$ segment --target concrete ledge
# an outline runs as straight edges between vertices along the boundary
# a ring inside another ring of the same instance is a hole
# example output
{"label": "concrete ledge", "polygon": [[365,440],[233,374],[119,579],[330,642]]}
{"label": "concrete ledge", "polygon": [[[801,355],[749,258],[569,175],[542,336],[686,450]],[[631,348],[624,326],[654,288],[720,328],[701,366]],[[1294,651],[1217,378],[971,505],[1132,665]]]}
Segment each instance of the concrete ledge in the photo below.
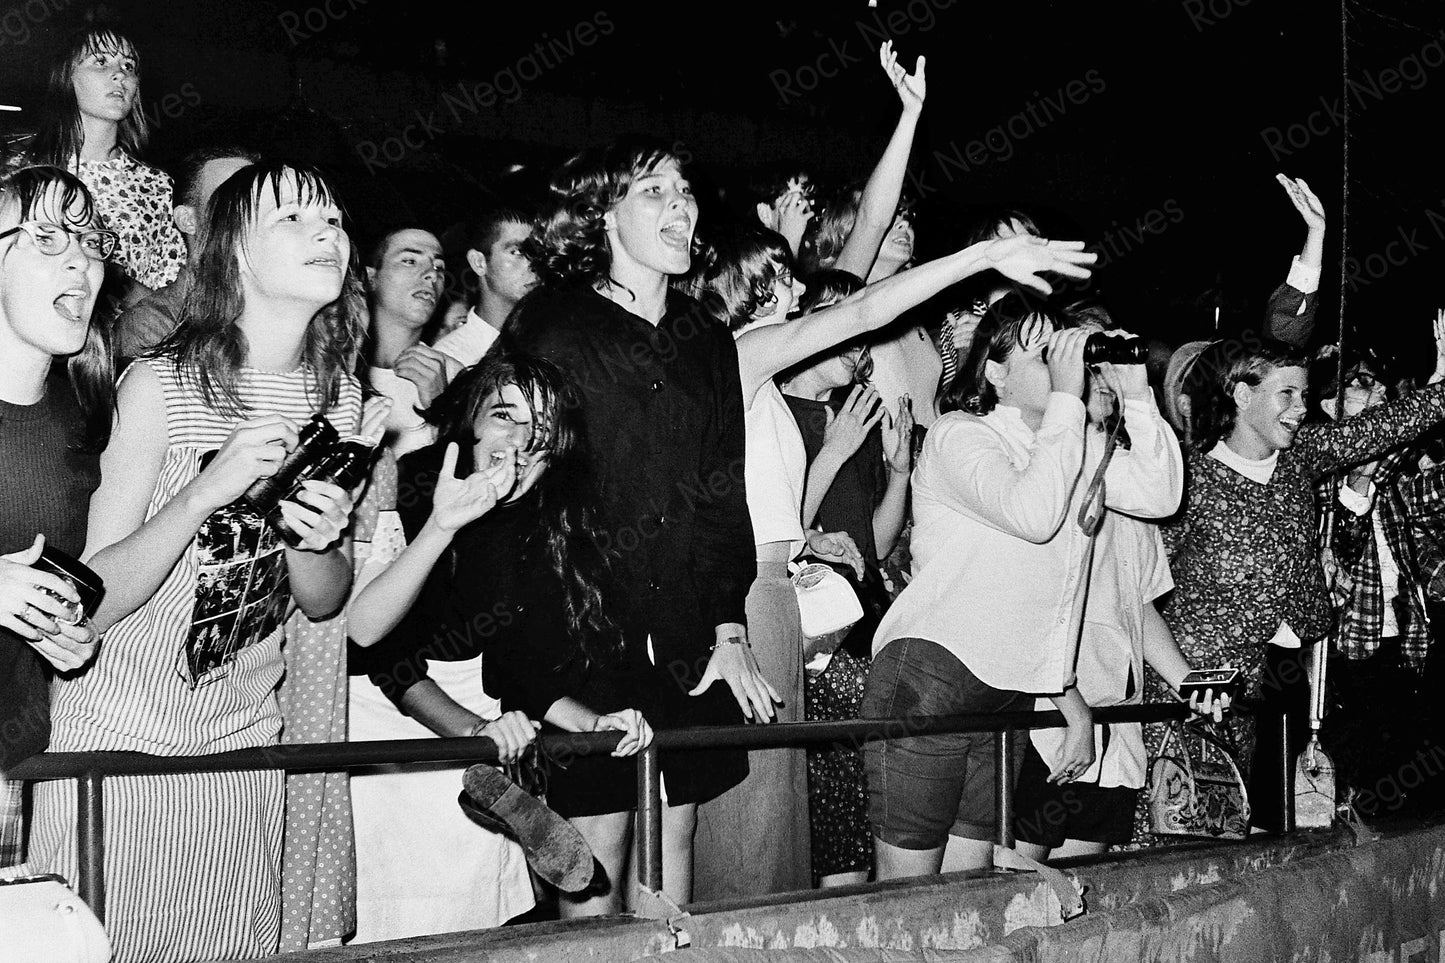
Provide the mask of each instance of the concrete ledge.
{"label": "concrete ledge", "polygon": [[[756,900],[693,905],[684,924],[693,948],[833,949],[832,959],[878,959],[878,954],[855,955],[851,950],[875,949],[927,954],[919,957],[947,960],[954,950],[982,950],[1027,927],[1053,927],[1059,923],[1058,902],[1051,889],[1034,873],[987,872],[961,874],[780,895]],[[546,923],[361,945],[279,956],[276,963],[424,963],[634,960],[672,950],[675,941],[664,922],[616,916],[597,920]],[[1091,918],[1214,886],[1349,846],[1349,836],[1344,831],[1257,838],[1237,842],[1191,844],[1060,863],[1058,867],[1088,887],[1086,900]],[[1440,833],[1438,828],[1417,825],[1393,833]]]}

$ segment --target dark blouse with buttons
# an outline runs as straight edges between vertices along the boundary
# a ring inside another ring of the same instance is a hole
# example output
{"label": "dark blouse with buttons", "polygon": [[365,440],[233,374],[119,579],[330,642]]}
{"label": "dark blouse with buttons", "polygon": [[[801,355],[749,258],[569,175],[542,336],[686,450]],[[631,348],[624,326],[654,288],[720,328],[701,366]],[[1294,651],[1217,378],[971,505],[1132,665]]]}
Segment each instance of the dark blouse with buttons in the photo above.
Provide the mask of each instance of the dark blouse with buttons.
{"label": "dark blouse with buttons", "polygon": [[[617,553],[616,578],[628,645],[648,652],[648,639],[664,682],[659,695],[661,727],[742,723],[742,713],[728,686],[718,681],[699,697],[688,696],[708,666],[717,624],[745,622],[744,601],[757,569],[744,480],[744,423],[738,362],[733,338],[691,298],[669,291],[664,318],[655,326],[587,287],[538,288],[520,302],[504,328],[504,343],[557,362],[581,388],[594,469],[599,482],[610,547]],[[664,763],[670,802],[706,801],[746,775],[745,753],[688,753],[699,764]]]}

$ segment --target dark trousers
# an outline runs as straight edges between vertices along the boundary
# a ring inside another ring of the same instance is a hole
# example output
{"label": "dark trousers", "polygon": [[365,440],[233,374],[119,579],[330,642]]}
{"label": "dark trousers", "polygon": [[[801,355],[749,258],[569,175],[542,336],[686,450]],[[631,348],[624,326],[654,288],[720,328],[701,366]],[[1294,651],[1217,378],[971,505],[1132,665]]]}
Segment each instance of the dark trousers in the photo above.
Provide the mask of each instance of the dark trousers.
{"label": "dark trousers", "polygon": [[[1261,699],[1265,710],[1257,717],[1255,746],[1248,781],[1248,791],[1251,807],[1251,827],[1271,832],[1284,832],[1293,820],[1284,817],[1293,807],[1293,777],[1296,758],[1308,742],[1309,684],[1310,645],[1294,650],[1268,644],[1261,682]],[[1285,743],[1279,720],[1279,712],[1284,712],[1288,721],[1288,741]],[[1282,785],[1281,772],[1281,753],[1288,753],[1287,777]]]}

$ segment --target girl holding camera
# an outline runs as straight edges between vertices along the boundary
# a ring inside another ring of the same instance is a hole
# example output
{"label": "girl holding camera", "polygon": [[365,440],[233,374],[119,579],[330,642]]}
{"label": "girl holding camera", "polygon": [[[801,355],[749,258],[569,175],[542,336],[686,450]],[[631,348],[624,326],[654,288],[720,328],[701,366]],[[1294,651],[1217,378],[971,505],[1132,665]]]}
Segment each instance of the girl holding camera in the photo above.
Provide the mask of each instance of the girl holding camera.
{"label": "girl holding camera", "polygon": [[[1374,459],[1445,420],[1445,384],[1437,383],[1338,423],[1306,423],[1307,361],[1300,349],[1279,340],[1215,341],[1198,353],[1191,376],[1207,386],[1201,410],[1193,411],[1195,429],[1187,463],[1189,491],[1181,512],[1163,529],[1176,587],[1162,611],[1181,651],[1193,666],[1209,667],[1230,664],[1241,669],[1242,696],[1278,702],[1281,692],[1298,687],[1299,649],[1322,638],[1331,626],[1333,614],[1316,546],[1315,483],[1333,472]],[[1249,774],[1252,826],[1280,830],[1281,803],[1272,773],[1250,767],[1256,750],[1255,717],[1233,714],[1228,721],[1236,741],[1241,769]],[[1153,680],[1153,698],[1169,697]],[[1436,363],[1445,368],[1445,354]]]}
{"label": "girl holding camera", "polygon": [[[346,601],[352,569],[346,536],[353,496],[335,485],[310,480],[280,511],[298,540],[290,545],[238,500],[256,481],[276,473],[309,416],[322,411],[342,436],[357,433],[361,414],[360,386],[351,373],[365,316],[351,246],[332,187],[312,169],[271,162],[243,168],[219,187],[210,206],[208,227],[183,308],[184,322],[154,355],[133,363],[121,380],[112,443],[102,460],[102,483],[92,499],[86,555],[108,589],[94,621],[110,635],[90,672],[55,686],[53,749],[114,750],[181,755],[274,745],[282,728],[276,693],[283,674],[282,627],[293,604],[313,620],[331,617]],[[251,772],[112,778],[106,790],[107,926],[119,960],[253,958],[275,953],[279,941],[283,773]],[[48,871],[75,874],[74,784],[62,780],[37,787],[34,863]]]}
{"label": "girl holding camera", "polygon": [[4,771],[45,747],[50,733],[49,684],[52,673],[77,671],[95,655],[95,631],[88,622],[74,619],[80,596],[68,580],[34,567],[47,546],[78,557],[84,545],[86,509],[99,480],[99,457],[110,431],[111,372],[105,331],[90,320],[104,275],[104,261],[115,252],[115,235],[102,229],[89,192],[77,178],[54,167],[27,167],[0,176],[0,494],[0,553],[0,605],[0,792],[0,869],[23,860],[20,784],[4,780]]}

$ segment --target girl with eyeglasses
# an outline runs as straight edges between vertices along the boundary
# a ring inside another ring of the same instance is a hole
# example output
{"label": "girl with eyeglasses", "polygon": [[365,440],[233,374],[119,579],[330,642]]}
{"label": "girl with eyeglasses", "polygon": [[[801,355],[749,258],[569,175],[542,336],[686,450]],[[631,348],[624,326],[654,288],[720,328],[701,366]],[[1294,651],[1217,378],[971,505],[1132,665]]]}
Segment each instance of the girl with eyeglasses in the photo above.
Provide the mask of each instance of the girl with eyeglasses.
{"label": "girl with eyeglasses", "polygon": [[90,320],[114,237],[99,228],[90,194],[76,178],[53,167],[25,167],[0,176],[0,554],[0,732],[0,869],[23,860],[21,784],[4,780],[3,773],[25,758],[46,748],[50,733],[49,682],[53,674],[79,671],[95,654],[96,632],[88,622],[73,623],[74,588],[61,578],[32,567],[47,546],[78,557],[84,547],[86,510],[99,480],[99,457],[109,435],[112,386],[106,333]]}
{"label": "girl with eyeglasses", "polygon": [[[108,589],[94,621],[110,635],[89,672],[54,686],[52,748],[70,751],[114,750],[182,756],[275,745],[283,725],[277,690],[285,673],[281,643],[293,606],[313,622],[329,618],[344,605],[352,578],[348,529],[353,493],[314,479],[278,508],[292,535],[288,541],[241,499],[257,480],[273,476],[313,414],[324,414],[342,438],[361,432],[362,396],[353,372],[365,316],[355,260],[332,187],[314,170],[273,162],[243,167],[217,189],[179,327],[155,352],[130,366],[119,382],[113,442],[102,459],[101,483],[91,503],[85,556]],[[284,775],[275,770],[110,779],[106,785],[107,927],[119,960],[254,959],[275,953],[279,947]],[[73,783],[61,781],[36,788],[33,863],[72,878],[76,868]],[[287,647],[288,663],[319,642],[304,638]],[[339,676],[340,643],[330,654]]]}
{"label": "girl with eyeglasses", "polygon": [[119,238],[113,264],[130,283],[125,302],[132,303],[152,290],[172,283],[185,262],[186,252],[181,234],[172,219],[173,182],[167,173],[139,161],[150,135],[140,96],[140,58],[131,40],[108,28],[92,27],[75,35],[51,66],[42,118],[36,135],[24,149],[20,162],[55,165],[72,173],[88,186],[102,220]]}

